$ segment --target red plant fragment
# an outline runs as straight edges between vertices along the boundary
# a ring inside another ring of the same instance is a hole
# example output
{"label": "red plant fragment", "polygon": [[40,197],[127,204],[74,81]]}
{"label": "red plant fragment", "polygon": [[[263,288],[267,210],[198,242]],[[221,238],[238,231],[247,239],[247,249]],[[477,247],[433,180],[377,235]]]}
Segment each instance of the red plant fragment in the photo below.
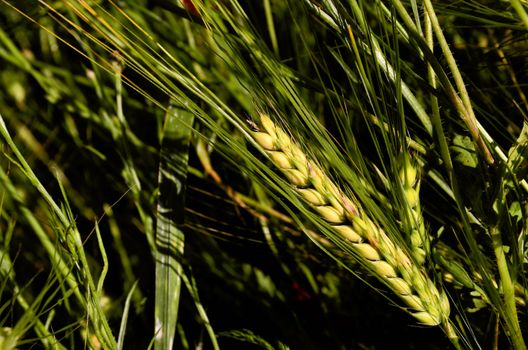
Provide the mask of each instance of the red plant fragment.
{"label": "red plant fragment", "polygon": [[181,0],[183,5],[187,11],[188,11],[194,15],[199,17],[199,13],[197,9],[193,3],[192,0]]}
{"label": "red plant fragment", "polygon": [[302,302],[300,303],[307,301],[311,299],[311,297],[310,293],[305,290],[298,282],[294,281],[292,284],[292,287],[294,291],[294,299],[298,302]]}

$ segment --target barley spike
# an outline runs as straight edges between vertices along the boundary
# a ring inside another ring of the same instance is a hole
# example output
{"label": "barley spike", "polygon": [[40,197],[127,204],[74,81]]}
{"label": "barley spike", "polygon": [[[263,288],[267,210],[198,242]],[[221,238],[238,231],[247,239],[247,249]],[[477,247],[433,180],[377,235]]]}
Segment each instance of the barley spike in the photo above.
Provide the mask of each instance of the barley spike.
{"label": "barley spike", "polygon": [[412,162],[408,153],[402,153],[400,160],[399,178],[403,188],[403,192],[405,200],[404,206],[405,210],[404,215],[405,215],[403,227],[404,231],[409,235],[409,240],[411,247],[411,252],[416,262],[420,264],[423,264],[430,251],[429,242],[429,237],[424,224],[420,204],[419,194],[420,188],[420,182],[418,178],[418,170]]}
{"label": "barley spike", "polygon": [[[368,268],[391,288],[403,301],[407,306],[406,310],[422,324],[432,326],[443,324],[448,325],[450,309],[449,301],[444,291],[437,288],[422,266],[413,259],[387,235],[383,229],[361,211],[360,206],[341,191],[317,164],[307,156],[288,133],[274,123],[268,115],[260,114],[260,130],[251,132],[255,141],[260,145],[274,165],[281,170],[294,189],[334,230],[340,236],[350,244],[352,248],[365,263]],[[416,170],[411,168],[404,168],[404,184],[409,191],[415,190]],[[419,249],[423,244],[422,237],[414,238]],[[411,193],[409,199],[416,193]]]}

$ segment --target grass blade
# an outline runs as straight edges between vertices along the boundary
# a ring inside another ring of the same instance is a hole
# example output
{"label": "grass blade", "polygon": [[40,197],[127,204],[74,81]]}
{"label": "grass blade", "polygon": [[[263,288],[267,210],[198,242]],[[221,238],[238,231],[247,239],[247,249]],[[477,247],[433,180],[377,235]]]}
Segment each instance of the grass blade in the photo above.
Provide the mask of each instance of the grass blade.
{"label": "grass blade", "polygon": [[126,299],[124,307],[122,320],[118,337],[118,342],[117,344],[118,350],[122,350],[123,348],[125,334],[129,311],[132,298],[132,297],[137,286],[137,281],[132,287],[129,292]]}
{"label": "grass blade", "polygon": [[165,119],[162,137],[161,155],[159,171],[159,193],[157,213],[156,240],[156,274],[155,327],[156,334],[155,349],[172,349],[176,328],[181,285],[181,276],[182,270],[181,259],[184,248],[184,235],[180,228],[183,223],[185,188],[187,173],[188,152],[191,134],[191,128],[194,117],[191,113],[169,107]]}

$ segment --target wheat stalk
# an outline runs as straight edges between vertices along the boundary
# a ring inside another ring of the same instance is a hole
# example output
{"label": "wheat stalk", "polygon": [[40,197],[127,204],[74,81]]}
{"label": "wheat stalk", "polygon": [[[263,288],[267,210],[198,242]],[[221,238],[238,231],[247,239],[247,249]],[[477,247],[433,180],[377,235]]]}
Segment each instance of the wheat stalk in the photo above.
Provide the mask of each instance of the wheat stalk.
{"label": "wheat stalk", "polygon": [[422,324],[432,326],[443,324],[449,328],[448,320],[450,311],[449,301],[444,291],[437,288],[422,266],[418,264],[386,234],[384,230],[362,212],[361,208],[342,192],[316,163],[307,157],[301,149],[284,130],[276,125],[268,115],[260,114],[260,128],[255,126],[252,135],[254,139],[264,150],[271,160],[282,172],[299,195],[343,238],[347,241],[358,255],[363,259],[370,270],[389,286],[407,304],[407,310]]}

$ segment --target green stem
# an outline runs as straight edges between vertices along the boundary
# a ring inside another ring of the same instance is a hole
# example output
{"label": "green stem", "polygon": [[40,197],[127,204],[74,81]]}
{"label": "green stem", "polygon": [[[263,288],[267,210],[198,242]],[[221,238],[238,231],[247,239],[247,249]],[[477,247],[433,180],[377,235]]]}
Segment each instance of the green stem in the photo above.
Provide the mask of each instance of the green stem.
{"label": "green stem", "polygon": [[497,227],[493,226],[490,230],[495,256],[501,281],[502,290],[504,297],[505,308],[506,307],[504,316],[507,327],[511,333],[510,338],[512,341],[515,349],[522,350],[526,349],[526,347],[522,334],[518,319],[515,301],[515,292],[514,285],[511,278],[501,239],[500,233]]}
{"label": "green stem", "polygon": [[479,131],[481,128],[476,118],[466,89],[464,83],[453,56],[446,41],[432,5],[426,8],[427,12],[431,19],[432,27],[434,31],[454,77],[457,87],[460,91],[461,98],[455,90],[436,59],[418,31],[417,27],[404,6],[399,0],[392,0],[393,5],[402,19],[409,31],[409,35],[414,38],[415,42],[422,50],[429,62],[434,67],[440,81],[444,87],[449,98],[467,127],[472,136],[474,141],[483,155],[487,163],[493,164],[494,160],[488,147],[484,141]]}
{"label": "green stem", "polygon": [[[438,141],[440,153],[445,164],[446,169],[450,175],[452,175],[453,167],[446,138],[444,133],[439,110],[438,99],[435,95],[431,93],[430,96],[432,111],[432,122]],[[425,13],[425,39],[432,53],[434,47],[433,40],[432,24],[429,16]],[[434,89],[437,85],[436,76],[433,67],[428,63],[428,78],[429,82]]]}
{"label": "green stem", "polygon": [[465,113],[460,113],[475,141],[483,153],[485,160],[491,165],[494,161],[493,157],[481,136],[478,129],[478,123],[474,111],[472,107],[470,98],[463,79],[453,55],[445,38],[432,4],[430,0],[424,0],[424,5],[427,13],[431,21],[432,27],[452,74],[463,104]]}
{"label": "green stem", "polygon": [[192,297],[204,327],[205,328],[211,342],[211,346],[213,350],[220,350],[216,334],[214,331],[204,306],[200,301],[196,283],[193,276],[188,277],[184,272],[181,276],[181,278]]}
{"label": "green stem", "polygon": [[510,2],[512,6],[515,10],[519,16],[523,23],[526,28],[528,29],[528,15],[525,10],[520,0],[510,0]]}
{"label": "green stem", "polygon": [[462,350],[462,347],[460,343],[459,338],[457,334],[455,329],[450,321],[446,321],[442,326],[447,336],[450,340],[455,348],[455,349],[460,350]]}
{"label": "green stem", "polygon": [[[401,84],[402,94],[413,110],[429,135],[432,135],[432,125],[429,117],[422,105],[405,82],[401,78],[398,82],[394,69],[383,53],[377,40],[374,35],[369,34],[370,47],[365,43],[360,40],[359,45],[365,48],[375,59],[378,65],[394,84]],[[351,1],[350,5],[362,30],[366,33],[370,33],[362,10],[356,1]],[[307,1],[307,4],[328,24],[337,31],[340,30],[338,25],[331,17],[318,7],[314,6],[311,2]],[[350,39],[353,41],[354,51],[360,62],[356,47],[360,47],[356,44],[350,24],[348,27]],[[399,23],[396,27],[400,28]],[[372,95],[376,95],[374,91]]]}
{"label": "green stem", "polygon": [[[88,302],[89,299],[82,295],[80,291],[81,289],[77,280],[71,272],[68,262],[62,258],[61,254],[57,254],[56,246],[49,238],[48,234],[44,231],[39,223],[16,193],[10,182],[6,173],[2,170],[0,173],[0,180],[11,194],[11,197],[15,199],[26,219],[47,251],[55,266],[71,288],[82,307],[86,309],[91,319],[95,319],[93,325],[101,331],[97,334],[98,338],[109,348],[116,349],[116,344],[109,326],[104,317],[99,303],[94,301]],[[35,174],[14,142],[1,115],[0,116],[0,134],[15,155],[18,162],[17,165],[24,174],[28,180],[36,189],[51,208],[50,211],[55,214],[62,226],[63,235],[61,238],[66,242],[71,242],[76,246],[71,248],[71,253],[76,255],[75,260],[80,259],[83,273],[81,284],[87,288],[87,293],[92,296],[98,296],[95,286],[84,251],[80,234],[74,224],[73,216],[70,211],[70,218],[67,214],[67,211],[63,211],[54,200]],[[63,186],[59,183],[65,199],[66,197]],[[70,208],[66,201],[66,208]]]}
{"label": "green stem", "polygon": [[279,53],[279,48],[274,24],[273,19],[273,14],[272,12],[270,0],[264,0],[264,8],[267,26],[272,47],[274,52],[278,57]]}

